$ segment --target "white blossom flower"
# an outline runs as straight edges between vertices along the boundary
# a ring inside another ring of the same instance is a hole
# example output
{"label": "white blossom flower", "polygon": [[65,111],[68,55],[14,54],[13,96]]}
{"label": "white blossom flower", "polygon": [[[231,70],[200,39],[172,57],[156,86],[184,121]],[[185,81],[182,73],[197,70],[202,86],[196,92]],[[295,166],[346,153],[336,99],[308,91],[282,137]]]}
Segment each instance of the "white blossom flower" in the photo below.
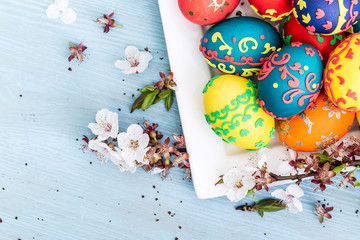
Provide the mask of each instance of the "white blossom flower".
{"label": "white blossom flower", "polygon": [[90,140],[88,144],[88,147],[92,150],[96,151],[99,157],[99,160],[106,163],[108,160],[109,159],[111,158],[113,150],[105,143],[101,141],[95,140]]}
{"label": "white blossom flower", "polygon": [[303,211],[303,207],[301,201],[298,199],[304,195],[303,191],[298,185],[294,184],[293,185],[289,185],[286,189],[286,191],[281,189],[278,189],[271,193],[272,196],[280,199],[287,204],[287,206],[292,213],[302,212]]}
{"label": "white blossom flower", "polygon": [[145,51],[139,51],[137,47],[132,46],[128,46],[125,50],[125,52],[126,60],[117,60],[114,65],[118,68],[123,70],[122,72],[125,74],[141,73],[141,72],[145,71],[148,66],[149,61],[152,59],[152,55],[149,52]]}
{"label": "white blossom flower", "polygon": [[56,19],[59,18],[66,24],[70,24],[76,21],[76,12],[70,8],[68,8],[69,2],[68,0],[55,0],[54,4],[49,5],[49,6],[46,11],[46,15],[50,18]]}
{"label": "white blossom flower", "polygon": [[115,150],[117,151],[113,151],[110,158],[113,163],[117,166],[118,166],[121,172],[128,171],[129,171],[133,174],[136,170],[137,166],[135,161],[125,161],[122,156],[121,150],[119,148],[115,147]]}
{"label": "white blossom flower", "polygon": [[118,146],[121,150],[122,156],[125,161],[129,163],[135,161],[135,159],[138,163],[147,164],[150,162],[145,158],[146,153],[149,149],[148,145],[150,140],[148,134],[144,134],[141,126],[137,124],[131,124],[127,129],[127,133],[123,132],[119,134],[117,138],[118,142]]}
{"label": "white blossom flower", "polygon": [[112,112],[106,109],[101,109],[103,110],[98,111],[96,115],[96,123],[89,123],[89,125],[88,126],[95,135],[98,135],[97,140],[101,140],[100,141],[108,139],[110,137],[115,139],[118,133],[118,117],[117,113]]}
{"label": "white blossom flower", "polygon": [[252,176],[242,174],[237,168],[231,168],[223,177],[223,182],[225,186],[229,189],[227,193],[227,196],[230,201],[236,202],[240,200],[245,197],[250,189],[251,189],[255,186],[255,182]]}

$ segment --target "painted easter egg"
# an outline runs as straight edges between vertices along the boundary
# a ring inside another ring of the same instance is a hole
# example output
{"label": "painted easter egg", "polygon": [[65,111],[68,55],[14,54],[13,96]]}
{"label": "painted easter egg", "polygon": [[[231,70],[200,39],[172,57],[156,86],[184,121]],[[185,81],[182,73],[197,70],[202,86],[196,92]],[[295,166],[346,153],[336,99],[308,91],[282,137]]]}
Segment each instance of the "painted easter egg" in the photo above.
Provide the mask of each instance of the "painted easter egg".
{"label": "painted easter egg", "polygon": [[178,0],[178,4],[180,9],[182,13],[185,17],[187,19],[193,23],[201,25],[206,25],[215,23],[225,19],[225,17],[231,13],[239,3],[239,0],[182,0]]}
{"label": "painted easter egg", "polygon": [[264,112],[259,105],[257,101],[257,93],[256,84],[250,80],[239,76],[231,75],[221,75],[213,78],[207,83],[203,91],[203,101],[206,120],[216,134],[221,137],[224,141],[249,150],[258,149],[268,145],[275,132],[275,120]]}
{"label": "painted easter egg", "polygon": [[317,151],[322,150],[339,140],[349,131],[355,118],[355,114],[343,111],[335,107],[324,93],[321,93],[315,103],[308,109],[304,111],[292,119],[279,121],[278,128],[278,135],[280,140],[289,147],[297,151]]}
{"label": "painted easter egg", "polygon": [[286,45],[290,44],[292,42],[301,42],[309,44],[319,50],[323,58],[323,62],[324,66],[325,66],[328,59],[329,55],[341,41],[341,40],[345,39],[345,34],[341,33],[332,35],[327,35],[312,33],[309,31],[297,21],[293,14],[286,18],[283,24],[282,33],[283,40]]}
{"label": "painted easter egg", "polygon": [[324,88],[331,101],[339,108],[345,111],[352,112],[356,112],[360,111],[360,88],[359,77],[360,71],[359,67],[360,65],[360,33],[356,33],[351,35],[340,43],[331,54],[328,61],[325,71],[324,82]]}
{"label": "painted easter egg", "polygon": [[246,77],[254,75],[257,75],[266,58],[282,44],[280,36],[274,27],[264,21],[263,20],[251,17],[237,17],[228,19],[216,24],[207,31],[201,40],[200,49],[209,65],[218,69],[222,72],[230,74],[236,74]]}
{"label": "painted easter egg", "polygon": [[260,16],[264,18],[270,19],[272,21],[277,21],[282,19],[287,16],[291,13],[293,9],[292,0],[248,0],[252,9]]}
{"label": "painted easter egg", "polygon": [[360,9],[360,2],[351,0],[294,0],[294,13],[298,21],[311,32],[331,35],[332,34],[336,34],[345,31],[351,27],[360,17],[359,13]]}
{"label": "painted easter egg", "polygon": [[322,85],[322,76],[323,66],[320,55],[316,49],[310,45],[298,42],[294,42],[274,52],[264,64],[258,76],[258,88],[259,102],[262,107],[269,115],[279,119],[286,119],[294,116],[306,109],[306,107],[316,100]]}

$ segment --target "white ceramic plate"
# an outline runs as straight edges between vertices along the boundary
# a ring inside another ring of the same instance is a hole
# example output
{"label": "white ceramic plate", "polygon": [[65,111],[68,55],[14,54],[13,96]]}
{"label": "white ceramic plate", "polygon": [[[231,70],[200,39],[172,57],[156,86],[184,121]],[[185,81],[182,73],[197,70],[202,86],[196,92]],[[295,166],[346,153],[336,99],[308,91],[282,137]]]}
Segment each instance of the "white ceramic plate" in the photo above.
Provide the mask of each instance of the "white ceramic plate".
{"label": "white ceramic plate", "polygon": [[[216,73],[207,64],[199,50],[200,39],[202,38],[206,28],[194,24],[186,20],[179,9],[177,0],[158,0],[161,14],[167,47],[171,68],[177,81],[178,86],[176,94],[183,131],[186,138],[187,148],[190,158],[192,177],[196,194],[201,199],[217,197],[225,195],[225,189],[221,184],[215,187],[215,183],[219,180],[219,176],[223,174],[231,168],[235,166],[242,169],[246,166],[255,165],[259,159],[258,152],[250,152],[232,145],[224,143],[219,137],[215,135],[205,120],[203,106],[203,96],[202,91],[205,85]],[[279,164],[284,160],[288,160],[290,157],[286,147],[281,145],[276,133],[268,147],[270,150],[268,154],[268,167],[270,171],[275,172]],[[240,6],[234,11],[233,16],[239,9],[244,16],[258,16],[250,8],[246,0],[244,5]],[[287,183],[290,181],[284,181],[279,184]]]}

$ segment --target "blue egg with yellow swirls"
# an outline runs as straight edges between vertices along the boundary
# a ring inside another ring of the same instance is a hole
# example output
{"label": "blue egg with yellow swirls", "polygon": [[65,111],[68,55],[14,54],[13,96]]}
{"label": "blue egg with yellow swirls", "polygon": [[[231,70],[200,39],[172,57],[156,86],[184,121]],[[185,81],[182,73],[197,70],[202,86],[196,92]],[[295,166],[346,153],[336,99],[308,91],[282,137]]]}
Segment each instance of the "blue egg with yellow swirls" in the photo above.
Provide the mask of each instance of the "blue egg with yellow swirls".
{"label": "blue egg with yellow swirls", "polygon": [[200,49],[209,65],[216,68],[222,72],[229,74],[234,74],[246,77],[258,74],[267,57],[278,48],[282,46],[281,37],[273,26],[263,20],[251,17],[235,17],[223,21],[214,25],[205,33],[201,41]]}
{"label": "blue egg with yellow swirls", "polygon": [[310,0],[294,0],[294,14],[299,22],[301,24],[309,30],[310,32],[331,35],[335,34],[348,30],[360,17],[360,2],[351,0],[316,0],[318,1]]}
{"label": "blue egg with yellow swirls", "polygon": [[264,64],[258,76],[258,90],[259,104],[268,115],[278,119],[287,119],[295,116],[310,106],[318,97],[322,83],[323,68],[321,56],[315,48],[308,44],[298,42],[294,42],[273,53]]}

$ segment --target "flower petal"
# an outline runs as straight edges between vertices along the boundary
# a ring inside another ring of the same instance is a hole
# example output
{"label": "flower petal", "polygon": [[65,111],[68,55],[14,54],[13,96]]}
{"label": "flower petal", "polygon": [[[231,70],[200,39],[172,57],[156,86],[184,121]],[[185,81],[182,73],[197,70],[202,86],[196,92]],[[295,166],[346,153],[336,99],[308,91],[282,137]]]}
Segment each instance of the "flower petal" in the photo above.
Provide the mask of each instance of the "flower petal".
{"label": "flower petal", "polygon": [[150,139],[148,134],[141,134],[143,135],[139,138],[138,145],[139,143],[139,148],[146,148],[148,146]]}
{"label": "flower petal", "polygon": [[139,65],[137,67],[137,72],[139,73],[143,72],[147,69],[149,62],[152,58],[152,55],[148,52],[140,52],[140,56],[138,60],[139,61]]}
{"label": "flower petal", "polygon": [[131,124],[127,129],[127,134],[130,139],[134,140],[138,140],[142,137],[143,133],[143,130],[141,126],[137,124]]}
{"label": "flower petal", "polygon": [[299,212],[302,212],[303,211],[303,207],[302,204],[300,200],[296,198],[293,198],[292,201],[294,206],[296,207]]}
{"label": "flower petal", "polygon": [[60,11],[64,11],[68,6],[69,5],[69,1],[67,0],[55,0],[55,4],[58,8]]}
{"label": "flower petal", "polygon": [[129,164],[135,161],[136,159],[136,152],[131,150],[132,149],[123,149],[122,152],[122,156],[125,161]]}
{"label": "flower petal", "polygon": [[266,155],[264,154],[262,154],[259,161],[258,162],[258,168],[262,168],[267,161],[268,159]]}
{"label": "flower petal", "polygon": [[244,189],[248,190],[252,189],[255,185],[255,181],[253,177],[251,176],[245,176],[245,178],[244,176],[242,180],[243,188],[246,188]]}
{"label": "flower petal", "polygon": [[71,23],[75,22],[76,18],[77,15],[75,11],[69,8],[68,8],[63,11],[62,12],[60,15],[60,19],[66,24],[73,24]]}
{"label": "flower petal", "polygon": [[49,19],[50,18],[55,19],[60,17],[60,11],[58,7],[54,4],[50,4],[46,11],[46,14]]}
{"label": "flower petal", "polygon": [[98,123],[102,123],[100,122],[106,121],[106,118],[109,111],[108,109],[101,109],[103,110],[99,110],[96,115],[96,122]]}
{"label": "flower petal", "polygon": [[156,167],[152,170],[151,174],[157,174],[162,172],[166,169],[163,168],[163,169]]}
{"label": "flower petal", "polygon": [[272,196],[278,198],[282,200],[286,200],[287,197],[285,191],[281,189],[278,189],[274,191],[271,193]]}
{"label": "flower petal", "polygon": [[128,148],[126,147],[130,144],[130,140],[127,134],[123,132],[119,134],[118,133],[117,139],[118,143],[118,147],[122,149],[122,150]]}
{"label": "flower petal", "polygon": [[126,47],[125,51],[125,55],[127,59],[132,58],[138,59],[139,57],[139,52],[138,48],[137,48],[134,46],[130,46]]}
{"label": "flower petal", "polygon": [[232,188],[228,191],[227,196],[230,201],[236,202],[242,199],[246,196],[247,192],[247,190],[243,188],[237,189],[239,188]]}
{"label": "flower petal", "polygon": [[293,202],[289,203],[288,202],[287,206],[290,212],[294,214],[295,214],[299,211],[297,207],[295,206]]}
{"label": "flower petal", "polygon": [[108,112],[107,117],[108,124],[109,122],[111,126],[110,137],[115,138],[116,138],[117,135],[119,130],[118,127],[118,114],[113,112]]}
{"label": "flower petal", "polygon": [[136,161],[140,163],[147,164],[148,162],[147,158],[146,160],[145,157],[146,153],[148,149],[139,149],[136,151],[136,155],[135,157]]}
{"label": "flower petal", "polygon": [[233,168],[228,171],[228,172],[224,174],[223,179],[223,181],[226,186],[231,188],[235,186],[241,179],[242,175],[240,171],[236,168]]}
{"label": "flower petal", "polygon": [[288,161],[285,161],[283,162],[279,165],[278,170],[277,168],[279,174],[282,175],[287,175],[291,173],[296,173],[296,170],[290,165]]}
{"label": "flower petal", "polygon": [[303,190],[297,185],[295,184],[291,184],[293,185],[289,185],[286,189],[286,193],[289,195],[291,195],[295,197],[295,198],[299,198],[303,196],[304,194]]}
{"label": "flower petal", "polygon": [[89,122],[88,127],[92,132],[92,133],[96,135],[101,135],[99,134],[103,133],[103,130],[98,124],[94,123],[90,123]]}
{"label": "flower petal", "polygon": [[131,67],[131,65],[129,61],[125,60],[118,60],[114,63],[115,67],[116,67],[120,69],[130,69]]}

